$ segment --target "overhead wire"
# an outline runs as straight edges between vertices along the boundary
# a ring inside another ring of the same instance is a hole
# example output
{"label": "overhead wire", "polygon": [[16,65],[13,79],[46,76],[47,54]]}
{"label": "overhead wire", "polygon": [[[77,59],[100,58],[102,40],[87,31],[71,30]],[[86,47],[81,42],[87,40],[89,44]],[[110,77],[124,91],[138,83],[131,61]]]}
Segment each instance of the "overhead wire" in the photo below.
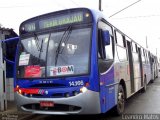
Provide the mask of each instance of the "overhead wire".
{"label": "overhead wire", "polygon": [[112,19],[135,19],[146,18],[159,17],[160,17],[160,14],[156,15],[151,15],[139,16],[132,16],[126,17],[114,18]]}
{"label": "overhead wire", "polygon": [[143,0],[139,0],[129,5],[115,13],[109,16],[109,18],[110,18],[118,14],[127,9],[141,1]]}
{"label": "overhead wire", "polygon": [[79,3],[78,5],[75,1],[71,0],[70,0],[72,3],[78,7],[79,7]]}

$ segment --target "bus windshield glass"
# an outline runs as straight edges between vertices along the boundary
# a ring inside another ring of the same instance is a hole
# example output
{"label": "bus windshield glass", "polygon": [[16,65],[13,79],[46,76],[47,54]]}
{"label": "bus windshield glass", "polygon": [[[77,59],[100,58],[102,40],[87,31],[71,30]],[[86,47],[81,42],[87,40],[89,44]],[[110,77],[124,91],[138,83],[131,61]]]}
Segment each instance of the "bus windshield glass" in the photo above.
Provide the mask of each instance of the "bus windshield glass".
{"label": "bus windshield glass", "polygon": [[72,28],[70,25],[69,27],[65,29],[62,31],[58,31],[45,34],[40,34],[42,35],[35,34],[32,36],[21,40],[19,44],[19,57],[18,59],[19,61],[17,65],[17,74],[18,78],[46,78],[51,77],[66,76],[70,76],[88,74],[89,72],[90,60],[90,56],[91,34],[91,29],[90,27],[78,28]]}

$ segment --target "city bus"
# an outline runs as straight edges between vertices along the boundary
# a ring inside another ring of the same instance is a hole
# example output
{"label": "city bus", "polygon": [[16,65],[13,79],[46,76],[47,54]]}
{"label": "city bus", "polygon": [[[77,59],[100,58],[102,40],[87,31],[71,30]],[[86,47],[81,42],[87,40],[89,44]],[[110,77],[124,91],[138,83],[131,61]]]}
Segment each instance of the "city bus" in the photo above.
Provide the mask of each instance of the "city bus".
{"label": "city bus", "polygon": [[120,115],[124,112],[125,104],[125,100],[140,90],[146,91],[147,85],[151,79],[151,72],[149,58],[149,51],[144,48],[125,34],[108,22],[107,20],[101,12],[86,8],[73,8],[75,9],[70,9],[58,11],[38,16],[27,20],[21,23],[19,30],[19,41],[16,55],[15,74],[15,94],[18,110],[39,114],[96,114],[105,113],[113,108],[116,114]]}

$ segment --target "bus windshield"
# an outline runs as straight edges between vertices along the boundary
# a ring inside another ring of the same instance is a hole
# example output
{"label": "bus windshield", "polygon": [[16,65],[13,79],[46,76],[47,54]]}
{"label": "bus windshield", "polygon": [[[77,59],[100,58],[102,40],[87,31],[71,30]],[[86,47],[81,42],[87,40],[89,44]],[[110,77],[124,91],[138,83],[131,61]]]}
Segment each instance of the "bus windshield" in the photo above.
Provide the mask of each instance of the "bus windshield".
{"label": "bus windshield", "polygon": [[87,74],[89,73],[90,56],[91,34],[91,28],[87,27],[88,28],[76,28],[68,27],[68,28],[62,31],[48,33],[48,34],[37,35],[35,34],[34,36],[27,38],[21,40],[19,44],[19,61],[17,65],[17,74],[18,78],[45,78],[52,77],[65,76],[69,76]]}

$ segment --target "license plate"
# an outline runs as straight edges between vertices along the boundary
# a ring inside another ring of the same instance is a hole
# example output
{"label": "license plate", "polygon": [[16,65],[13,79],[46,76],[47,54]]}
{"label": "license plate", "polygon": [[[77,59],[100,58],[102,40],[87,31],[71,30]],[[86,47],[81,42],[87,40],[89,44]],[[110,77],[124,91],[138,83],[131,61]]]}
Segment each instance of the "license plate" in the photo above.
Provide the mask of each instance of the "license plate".
{"label": "license plate", "polygon": [[41,101],[40,104],[41,107],[54,107],[54,102],[48,101]]}

